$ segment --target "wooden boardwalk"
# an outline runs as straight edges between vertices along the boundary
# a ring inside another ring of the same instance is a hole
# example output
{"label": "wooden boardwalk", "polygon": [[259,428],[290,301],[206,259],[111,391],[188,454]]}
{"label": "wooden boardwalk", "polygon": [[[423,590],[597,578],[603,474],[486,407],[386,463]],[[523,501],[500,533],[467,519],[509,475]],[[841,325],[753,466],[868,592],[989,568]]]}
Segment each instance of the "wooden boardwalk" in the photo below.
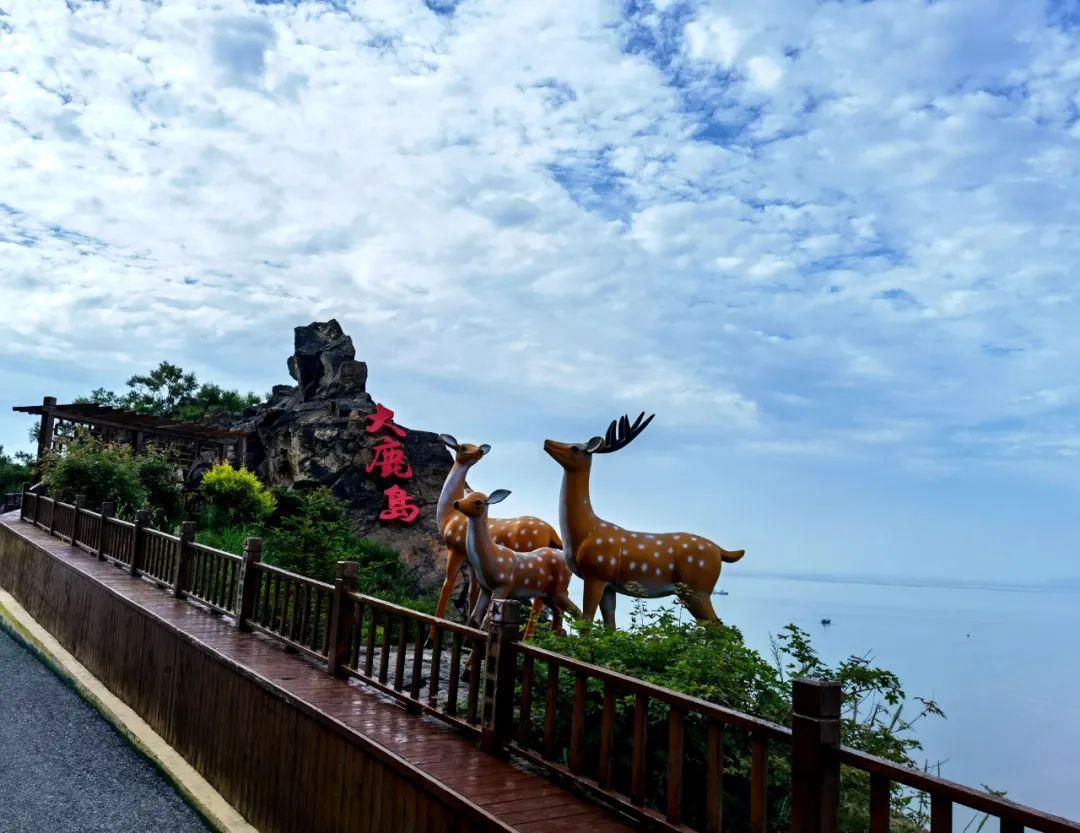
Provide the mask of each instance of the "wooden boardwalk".
{"label": "wooden boardwalk", "polygon": [[[568,791],[516,760],[497,757],[482,752],[475,743],[441,721],[413,713],[356,680],[347,681],[329,676],[325,668],[257,633],[239,633],[230,619],[214,614],[187,601],[177,600],[143,578],[132,578],[113,564],[97,559],[18,519],[18,514],[8,514],[0,521],[57,559],[163,623],[193,639],[243,671],[278,689],[285,699],[299,700],[381,747],[387,753],[419,769],[512,830],[552,833],[623,831],[638,829],[637,825],[609,809]],[[297,778],[305,767],[316,768],[318,761],[291,760]]]}

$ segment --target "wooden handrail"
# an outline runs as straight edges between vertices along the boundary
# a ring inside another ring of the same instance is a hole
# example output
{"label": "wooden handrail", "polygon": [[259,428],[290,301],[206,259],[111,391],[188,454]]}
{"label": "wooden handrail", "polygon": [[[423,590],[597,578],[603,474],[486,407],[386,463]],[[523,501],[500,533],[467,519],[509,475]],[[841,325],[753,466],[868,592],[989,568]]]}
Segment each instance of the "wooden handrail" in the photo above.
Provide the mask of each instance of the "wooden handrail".
{"label": "wooden handrail", "polygon": [[353,592],[349,595],[357,602],[395,615],[409,618],[426,624],[430,626],[435,626],[447,632],[457,633],[477,639],[486,639],[487,635],[485,631],[442,618],[357,592]]}
{"label": "wooden handrail", "polygon": [[748,732],[758,733],[772,740],[790,742],[791,730],[784,726],[721,706],[715,703],[669,689],[599,666],[523,642],[518,649],[525,655],[546,663],[551,663],[616,686],[685,711],[698,713],[702,716]]}
{"label": "wooden handrail", "polygon": [[841,764],[933,796],[938,796],[983,813],[1017,823],[1025,827],[1048,833],[1077,833],[1080,829],[1080,822],[1076,822],[1022,805],[1005,798],[973,788],[842,745],[839,754]]}

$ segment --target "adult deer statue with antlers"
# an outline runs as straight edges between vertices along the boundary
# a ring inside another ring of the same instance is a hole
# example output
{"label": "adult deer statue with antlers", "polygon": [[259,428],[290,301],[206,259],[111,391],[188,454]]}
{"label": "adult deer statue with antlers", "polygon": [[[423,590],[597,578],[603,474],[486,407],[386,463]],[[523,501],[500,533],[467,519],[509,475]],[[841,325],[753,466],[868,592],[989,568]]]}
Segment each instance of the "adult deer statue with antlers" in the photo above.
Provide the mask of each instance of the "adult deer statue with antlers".
{"label": "adult deer statue with antlers", "polygon": [[[552,610],[552,630],[561,633],[563,613],[568,610],[578,617],[581,613],[568,596],[568,585],[571,575],[561,548],[546,546],[523,552],[496,543],[492,537],[488,515],[488,506],[501,502],[511,493],[500,488],[489,496],[479,492],[474,492],[453,501],[452,507],[467,518],[467,554],[470,566],[477,577],[481,588],[478,600],[468,623],[476,627],[485,616],[490,601],[510,598],[525,602],[542,602]],[[536,619],[535,615],[530,618],[524,637],[530,638]]]}
{"label": "adult deer statue with antlers", "polygon": [[744,550],[729,551],[702,537],[686,533],[649,533],[629,531],[599,518],[593,511],[589,491],[590,470],[594,455],[615,452],[625,447],[647,427],[655,415],[646,418],[643,412],[631,425],[627,416],[612,421],[604,437],[594,437],[584,443],[568,443],[546,440],[543,448],[564,470],[560,503],[560,520],[567,564],[585,583],[582,610],[585,623],[591,622],[599,605],[605,626],[615,627],[616,594],[653,598],[676,594],[698,621],[717,621],[717,616],[711,602],[711,594],[719,577],[723,563],[734,563],[744,556]]}
{"label": "adult deer statue with antlers", "polygon": [[[458,576],[463,568],[468,569],[468,559],[466,550],[467,522],[465,516],[454,510],[453,502],[465,496],[467,488],[466,479],[469,469],[490,451],[490,446],[460,443],[451,435],[441,434],[440,439],[454,454],[454,462],[443,485],[437,508],[437,521],[447,552],[446,572],[435,611],[436,616],[443,617]],[[490,519],[488,524],[491,537],[494,542],[517,551],[527,551],[548,546],[562,549],[562,541],[551,526],[537,517],[525,516],[507,519]],[[469,611],[473,610],[479,595],[480,586],[469,569]]]}

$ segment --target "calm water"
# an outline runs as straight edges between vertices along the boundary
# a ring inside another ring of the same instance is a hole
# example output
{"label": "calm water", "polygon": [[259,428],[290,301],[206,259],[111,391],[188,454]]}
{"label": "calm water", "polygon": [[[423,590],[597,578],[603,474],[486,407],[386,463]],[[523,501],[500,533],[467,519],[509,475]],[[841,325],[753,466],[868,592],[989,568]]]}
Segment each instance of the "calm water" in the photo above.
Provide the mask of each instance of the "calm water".
{"label": "calm water", "polygon": [[[936,700],[946,713],[946,720],[928,718],[917,726],[927,762],[941,762],[942,776],[976,787],[982,784],[1006,791],[1011,799],[1074,819],[1080,818],[1080,668],[1080,593],[1014,589],[923,587],[750,576],[730,568],[725,570],[720,584],[730,595],[713,598],[720,617],[741,629],[749,645],[768,653],[771,635],[791,621],[810,633],[821,656],[832,664],[852,654],[871,653],[878,664],[898,674],[908,694]],[[620,596],[618,618],[624,624],[633,602]],[[826,616],[833,623],[826,627],[819,623]],[[579,599],[580,586],[570,591]]]}

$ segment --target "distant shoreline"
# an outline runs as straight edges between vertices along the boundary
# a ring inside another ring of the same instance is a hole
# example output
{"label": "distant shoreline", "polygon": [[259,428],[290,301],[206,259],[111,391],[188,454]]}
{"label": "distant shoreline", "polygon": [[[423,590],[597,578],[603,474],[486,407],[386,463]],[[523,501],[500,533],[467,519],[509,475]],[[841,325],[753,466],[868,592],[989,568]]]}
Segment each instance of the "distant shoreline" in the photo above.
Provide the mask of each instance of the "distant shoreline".
{"label": "distant shoreline", "polygon": [[1011,592],[1072,594],[1080,593],[1080,578],[1067,578],[1048,580],[1036,583],[1020,583],[1009,585],[997,584],[975,580],[940,578],[898,577],[835,573],[837,574],[741,570],[738,578],[757,579],[780,579],[797,581],[937,589],[983,590]]}

